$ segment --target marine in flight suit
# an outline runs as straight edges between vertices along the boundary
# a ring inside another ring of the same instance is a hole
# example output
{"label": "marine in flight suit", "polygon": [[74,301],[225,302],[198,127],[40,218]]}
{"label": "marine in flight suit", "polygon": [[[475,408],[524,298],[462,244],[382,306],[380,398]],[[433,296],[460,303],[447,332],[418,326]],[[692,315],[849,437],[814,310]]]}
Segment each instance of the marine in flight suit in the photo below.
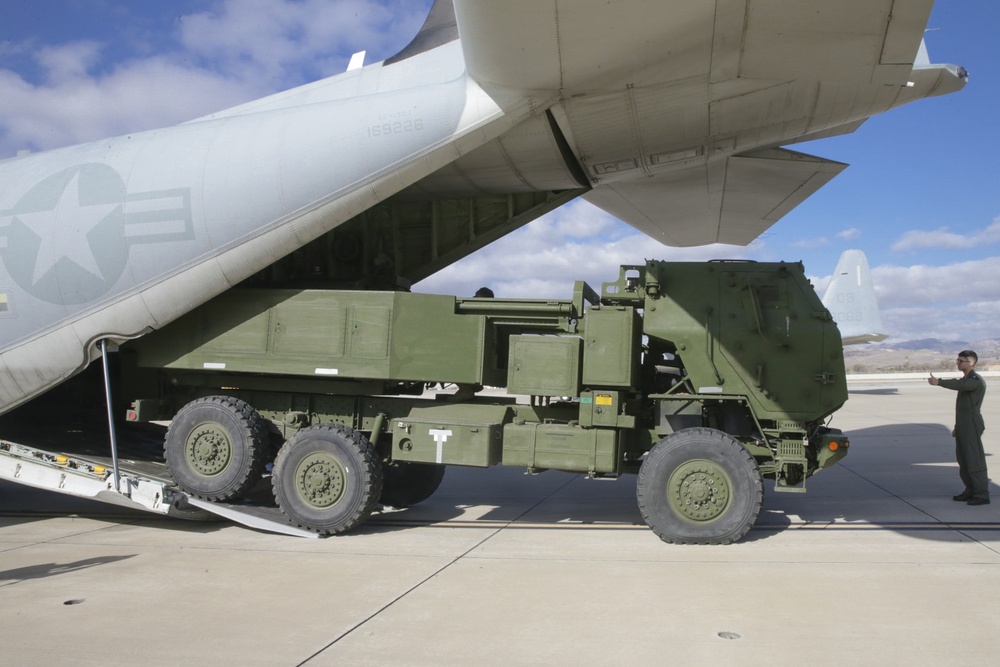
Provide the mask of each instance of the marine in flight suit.
{"label": "marine in flight suit", "polygon": [[965,501],[970,505],[984,505],[990,503],[986,459],[981,437],[985,429],[981,409],[986,389],[986,384],[982,377],[974,370],[978,357],[974,351],[965,350],[960,352],[956,362],[963,375],[961,379],[940,379],[931,374],[927,381],[932,385],[939,386],[956,391],[956,413],[955,426],[952,434],[956,441],[956,456],[959,466],[960,476],[965,486],[964,491],[953,498],[957,501]]}

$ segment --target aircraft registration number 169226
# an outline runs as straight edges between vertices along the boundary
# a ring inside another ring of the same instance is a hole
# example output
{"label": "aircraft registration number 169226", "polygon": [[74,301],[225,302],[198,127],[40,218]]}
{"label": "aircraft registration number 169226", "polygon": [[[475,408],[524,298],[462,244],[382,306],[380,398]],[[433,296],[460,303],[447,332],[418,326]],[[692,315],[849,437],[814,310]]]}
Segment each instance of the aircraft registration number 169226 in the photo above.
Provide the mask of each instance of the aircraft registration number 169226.
{"label": "aircraft registration number 169226", "polygon": [[413,119],[415,120],[398,121],[376,125],[368,126],[368,135],[371,137],[396,134],[408,132],[419,131],[423,130],[423,124],[422,119]]}

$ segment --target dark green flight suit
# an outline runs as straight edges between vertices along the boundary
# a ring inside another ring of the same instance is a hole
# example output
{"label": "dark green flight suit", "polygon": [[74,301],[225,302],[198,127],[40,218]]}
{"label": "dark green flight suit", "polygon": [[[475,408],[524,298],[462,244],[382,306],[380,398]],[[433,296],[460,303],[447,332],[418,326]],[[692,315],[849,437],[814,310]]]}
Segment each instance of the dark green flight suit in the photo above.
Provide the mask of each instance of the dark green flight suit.
{"label": "dark green flight suit", "polygon": [[985,455],[981,437],[985,429],[981,409],[986,389],[986,382],[973,370],[967,376],[960,379],[939,379],[939,386],[957,391],[955,431],[956,445],[956,456],[959,466],[960,476],[965,486],[965,491],[977,498],[989,498],[989,483]]}

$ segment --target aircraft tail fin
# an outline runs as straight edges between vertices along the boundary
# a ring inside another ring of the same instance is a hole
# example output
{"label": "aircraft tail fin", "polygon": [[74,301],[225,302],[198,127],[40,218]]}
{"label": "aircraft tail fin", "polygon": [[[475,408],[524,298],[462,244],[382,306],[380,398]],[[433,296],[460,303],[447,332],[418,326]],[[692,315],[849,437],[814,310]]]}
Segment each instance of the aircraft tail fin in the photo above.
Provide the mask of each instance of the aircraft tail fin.
{"label": "aircraft tail fin", "polygon": [[430,50],[459,38],[454,5],[454,0],[435,0],[422,27],[412,41],[398,53],[383,62],[386,66],[406,59],[423,52]]}
{"label": "aircraft tail fin", "polygon": [[844,345],[879,342],[889,337],[885,333],[877,303],[874,286],[865,254],[859,250],[847,250],[841,256],[822,300],[825,307],[830,311],[840,330]]}

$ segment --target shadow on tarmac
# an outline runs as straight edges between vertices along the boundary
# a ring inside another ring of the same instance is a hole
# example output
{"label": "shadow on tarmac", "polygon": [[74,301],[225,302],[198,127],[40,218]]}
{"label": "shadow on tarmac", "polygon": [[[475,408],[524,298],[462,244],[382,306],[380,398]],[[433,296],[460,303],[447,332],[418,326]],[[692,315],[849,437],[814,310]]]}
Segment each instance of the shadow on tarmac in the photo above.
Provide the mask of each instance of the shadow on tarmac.
{"label": "shadow on tarmac", "polygon": [[84,569],[113,563],[135,557],[136,554],[120,556],[106,556],[83,559],[74,562],[61,564],[57,563],[47,563],[0,571],[0,587],[7,586],[31,579],[39,579],[73,572]]}
{"label": "shadow on tarmac", "polygon": [[[1000,522],[990,506],[970,507],[951,498],[963,489],[954,455],[954,442],[949,429],[937,423],[915,423],[903,425],[897,424],[848,431],[852,444],[849,456],[828,471],[822,471],[807,481],[807,494],[767,493],[756,529],[777,532],[794,527],[833,530],[890,530],[927,540],[954,541],[956,532],[975,531],[979,541],[1000,541]],[[990,482],[991,495],[996,498],[996,485]]]}
{"label": "shadow on tarmac", "polygon": [[852,389],[848,388],[848,394],[865,395],[894,395],[899,393],[898,388],[883,388],[861,389]]}

